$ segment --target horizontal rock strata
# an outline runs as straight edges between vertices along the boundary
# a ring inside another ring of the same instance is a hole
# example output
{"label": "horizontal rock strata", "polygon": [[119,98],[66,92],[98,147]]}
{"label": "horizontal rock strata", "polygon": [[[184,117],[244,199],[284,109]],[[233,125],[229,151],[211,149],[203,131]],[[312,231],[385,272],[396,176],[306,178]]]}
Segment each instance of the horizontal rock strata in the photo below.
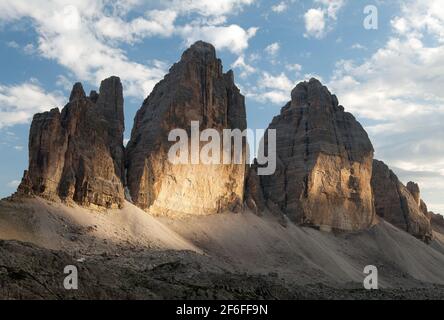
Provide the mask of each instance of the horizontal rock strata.
{"label": "horizontal rock strata", "polygon": [[344,108],[338,104],[338,100],[316,79],[298,84],[291,94],[292,99],[281,111],[280,115],[275,117],[268,128],[277,130],[277,172],[270,176],[261,176],[261,182],[266,200],[274,202],[288,217],[296,223],[330,229],[353,231],[369,228],[374,222],[375,213],[370,182],[372,174],[373,147],[365,131],[350,113],[344,112]]}

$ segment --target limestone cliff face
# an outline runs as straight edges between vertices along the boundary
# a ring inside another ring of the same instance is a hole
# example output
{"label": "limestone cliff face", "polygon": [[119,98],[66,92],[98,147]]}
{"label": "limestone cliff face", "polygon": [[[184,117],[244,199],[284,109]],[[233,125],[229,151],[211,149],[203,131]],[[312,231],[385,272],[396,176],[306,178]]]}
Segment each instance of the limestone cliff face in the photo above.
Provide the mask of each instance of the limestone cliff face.
{"label": "limestone cliff face", "polygon": [[19,193],[35,194],[51,199],[62,199],[68,201],[74,201],[85,206],[120,207],[124,200],[123,184],[124,178],[124,156],[123,137],[124,125],[122,85],[119,78],[112,77],[102,82],[99,94],[93,92],[87,98],[80,82],[74,85],[69,102],[61,112],[57,109],[35,115],[32,121],[29,138],[29,168],[25,173],[21,184],[18,189]]}
{"label": "limestone cliff face", "polygon": [[413,182],[409,182],[407,187],[402,184],[394,173],[382,161],[374,160],[373,165],[373,169],[372,186],[374,194],[375,204],[377,214],[394,225],[402,229],[423,240],[428,241],[432,236],[432,231],[428,214],[427,209],[424,202],[420,200],[420,193],[419,186]]}
{"label": "limestone cliff face", "polygon": [[444,216],[439,214],[435,214],[434,212],[429,212],[428,215],[429,216],[431,220],[431,224],[433,228],[437,227],[444,228]]}
{"label": "limestone cliff face", "polygon": [[276,129],[277,139],[277,165],[276,174],[269,176],[261,176],[261,182],[266,200],[274,203],[294,222],[307,225],[351,231],[366,229],[374,223],[375,213],[370,182],[372,174],[373,147],[365,131],[350,113],[344,112],[344,108],[338,105],[338,100],[316,79],[301,83],[292,91],[292,99],[281,111],[280,115],[275,117],[268,129]]}
{"label": "limestone cliff face", "polygon": [[[173,142],[168,141],[169,132],[175,128],[185,129],[190,137],[191,121],[199,121],[201,130],[212,128],[220,132],[224,129],[237,129],[244,130],[246,126],[246,119],[244,99],[235,85],[232,72],[223,73],[221,61],[217,58],[214,47],[204,42],[197,42],[183,53],[181,60],[173,66],[163,80],[157,84],[136,115],[130,141],[127,146],[127,176],[128,186],[133,202],[141,208],[157,214],[181,213],[190,214],[209,214],[229,210],[238,210],[243,201],[245,164],[222,165],[218,164],[209,165],[199,164],[173,164],[168,161],[167,154]],[[200,150],[206,143],[199,146]]]}
{"label": "limestone cliff face", "polygon": [[410,181],[409,181],[406,186],[407,190],[409,191],[413,198],[415,203],[419,207],[421,206],[420,191],[419,185],[417,183]]}
{"label": "limestone cliff face", "polygon": [[245,193],[245,202],[248,207],[256,214],[260,216],[266,207],[266,205],[264,197],[260,179],[257,172],[257,164],[255,164],[250,166],[249,170],[247,171],[247,175]]}

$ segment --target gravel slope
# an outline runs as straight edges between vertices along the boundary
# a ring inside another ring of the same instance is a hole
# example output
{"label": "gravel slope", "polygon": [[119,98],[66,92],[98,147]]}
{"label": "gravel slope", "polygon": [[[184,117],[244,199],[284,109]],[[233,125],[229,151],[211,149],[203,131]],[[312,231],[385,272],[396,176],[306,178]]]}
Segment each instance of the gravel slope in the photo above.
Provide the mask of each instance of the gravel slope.
{"label": "gravel slope", "polygon": [[[231,213],[198,217],[185,217],[181,219],[155,218],[128,203],[123,210],[93,211],[34,198],[0,202],[0,298],[122,298],[181,299],[185,298],[236,299],[262,298],[271,299],[315,299],[370,298],[381,299],[444,298],[444,235],[437,229],[434,243],[428,245],[383,221],[369,231],[352,234],[327,233],[312,229],[299,227],[270,215],[259,217],[249,212],[238,214]],[[370,292],[362,289],[363,269],[368,264],[377,265],[381,290]],[[76,292],[63,289],[63,267],[70,264],[78,266],[80,287]]]}

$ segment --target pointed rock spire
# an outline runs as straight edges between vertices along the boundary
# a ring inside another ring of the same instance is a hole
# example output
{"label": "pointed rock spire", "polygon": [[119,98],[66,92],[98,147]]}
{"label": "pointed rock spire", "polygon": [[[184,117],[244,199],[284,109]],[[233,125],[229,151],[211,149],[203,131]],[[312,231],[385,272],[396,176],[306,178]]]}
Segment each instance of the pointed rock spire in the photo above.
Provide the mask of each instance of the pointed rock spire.
{"label": "pointed rock spire", "polygon": [[111,83],[98,95],[94,92],[87,98],[80,82],[74,85],[69,102],[60,113],[58,109],[35,115],[31,125],[29,145],[29,168],[25,173],[24,178],[18,192],[35,194],[50,199],[61,199],[67,201],[74,201],[83,206],[118,207],[123,206],[124,196],[123,182],[124,178],[123,115],[123,104],[122,87],[117,77],[103,83]]}
{"label": "pointed rock spire", "polygon": [[70,95],[69,102],[71,102],[77,99],[81,99],[86,97],[85,92],[81,83],[79,82],[78,82],[74,84],[74,85]]}
{"label": "pointed rock spire", "polygon": [[403,185],[393,171],[382,161],[374,160],[373,163],[372,184],[372,188],[374,192],[374,199],[377,214],[395,226],[408,232],[416,237],[428,242],[433,237],[429,215],[425,203],[421,206],[419,190],[419,186],[413,182],[409,183],[407,187]]}

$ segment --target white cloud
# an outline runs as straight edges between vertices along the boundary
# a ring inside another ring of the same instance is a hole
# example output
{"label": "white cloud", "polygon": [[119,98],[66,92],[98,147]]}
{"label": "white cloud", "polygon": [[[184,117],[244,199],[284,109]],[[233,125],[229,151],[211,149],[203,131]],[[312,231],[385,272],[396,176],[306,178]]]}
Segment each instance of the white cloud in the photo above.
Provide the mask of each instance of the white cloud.
{"label": "white cloud", "polygon": [[306,31],[304,35],[307,37],[313,37],[319,39],[323,38],[331,28],[326,27],[330,23],[336,21],[338,12],[343,8],[346,2],[345,0],[314,0],[314,4],[318,7],[309,9],[304,15],[305,27]]}
{"label": "white cloud", "polygon": [[345,0],[315,0],[315,2],[324,6],[326,12],[328,17],[333,19],[336,20],[338,11],[345,5]]}
{"label": "white cloud", "polygon": [[273,75],[267,72],[263,72],[260,76],[255,87],[247,89],[246,96],[251,98],[262,103],[271,103],[277,105],[282,105],[290,100],[290,96],[291,90],[295,87],[297,82],[290,80],[283,72],[277,75]]}
{"label": "white cloud", "polygon": [[70,79],[64,75],[58,75],[57,78],[56,85],[61,88],[68,92],[69,91],[71,90],[73,86],[74,80]]}
{"label": "white cloud", "polygon": [[297,73],[298,73],[302,71],[302,66],[299,64],[289,64],[288,66],[287,64],[287,69],[291,70],[289,71],[293,71]]}
{"label": "white cloud", "polygon": [[240,70],[241,72],[240,76],[243,78],[244,78],[251,74],[256,72],[256,69],[250,65],[245,62],[245,58],[244,55],[240,55],[232,65],[232,68],[236,68]]}
{"label": "white cloud", "polygon": [[188,46],[198,40],[206,41],[212,43],[218,50],[226,49],[234,53],[239,54],[247,48],[249,39],[255,36],[257,28],[253,27],[246,30],[234,24],[227,26],[219,26],[207,25],[205,26],[189,24],[177,32],[182,35],[185,40],[186,45]]}
{"label": "white cloud", "polygon": [[255,62],[260,60],[261,58],[260,54],[257,53],[253,53],[249,55],[249,59],[251,62]]}
{"label": "white cloud", "polygon": [[13,180],[11,181],[6,185],[10,188],[14,188],[14,189],[18,187],[20,185],[21,181],[17,180]]}
{"label": "white cloud", "polygon": [[261,92],[263,93],[251,92],[246,92],[246,96],[262,103],[271,103],[277,105],[282,105],[288,101],[289,101],[289,94],[284,92],[280,90],[270,90],[272,91]]}
{"label": "white cloud", "polygon": [[295,87],[295,82],[290,80],[284,73],[280,73],[279,75],[274,76],[267,72],[263,72],[263,73],[259,81],[259,83],[260,87],[265,88],[280,90],[286,92],[288,97],[290,95],[290,91]]}
{"label": "white cloud", "polygon": [[124,41],[130,43],[138,41],[146,37],[159,36],[168,37],[174,34],[175,28],[174,24],[177,14],[175,11],[167,10],[154,10],[147,13],[147,18],[139,17],[129,22],[125,21],[119,17],[115,17],[103,16],[97,21],[96,26],[100,33],[102,35],[110,39]]}
{"label": "white cloud", "polygon": [[273,12],[277,13],[281,13],[285,11],[286,9],[287,11],[288,5],[284,2],[283,1],[277,4],[272,6],[271,8]]}
{"label": "white cloud", "polygon": [[209,0],[173,0],[172,2],[167,4],[167,7],[172,8],[178,11],[188,13],[192,12],[196,12],[204,16],[219,16],[223,15],[232,14],[240,10],[245,6],[253,4],[256,0],[225,0],[221,1]]}
{"label": "white cloud", "polygon": [[72,2],[65,0],[54,1],[47,0],[42,3],[19,0],[0,2],[0,19],[11,21],[26,17],[30,17],[34,21],[34,25],[38,34],[38,51],[43,57],[57,61],[61,65],[69,69],[77,79],[90,82],[95,85],[105,78],[114,75],[121,75],[127,94],[131,96],[143,97],[147,95],[154,85],[164,74],[166,70],[153,66],[146,66],[129,60],[125,53],[120,49],[102,40],[98,34],[99,30],[96,26],[97,16],[103,17],[104,7],[101,1],[91,1],[84,0],[76,1],[75,7],[70,4]]}
{"label": "white cloud", "polygon": [[[159,5],[164,8],[161,10],[152,10],[146,13],[147,18],[136,18],[135,20],[128,22],[120,18],[110,17],[104,17],[98,22],[99,30],[108,38],[127,42],[131,43],[147,37],[156,36],[168,37],[174,35],[180,35],[184,40],[187,46],[198,40],[202,40],[210,42],[218,49],[224,50],[225,49],[238,54],[247,48],[249,39],[256,34],[257,28],[253,27],[248,29],[245,29],[236,24],[226,25],[227,16],[240,12],[244,6],[251,5],[256,0],[226,0],[222,1],[204,0],[173,0]],[[180,16],[184,16],[196,13],[202,17],[196,18],[191,22],[181,26],[175,24],[176,18]]]}
{"label": "white cloud", "polygon": [[352,45],[351,48],[351,49],[360,50],[366,50],[367,48],[361,44],[360,43],[356,43]]}
{"label": "white cloud", "polygon": [[31,43],[28,44],[23,47],[23,49],[24,53],[30,55],[34,54],[36,51],[36,50],[33,44]]}
{"label": "white cloud", "polygon": [[306,12],[304,16],[305,22],[306,36],[311,36],[317,38],[322,38],[325,34],[326,23],[325,20],[325,14],[324,10],[320,9],[311,9]]}
{"label": "white cloud", "polygon": [[5,44],[10,48],[12,48],[16,49],[20,48],[20,45],[15,41],[10,41]]}
{"label": "white cloud", "polygon": [[341,93],[344,104],[350,104],[353,112],[363,117],[375,120],[398,120],[415,115],[429,114],[440,110],[444,100],[444,96],[441,89],[444,82],[444,46],[426,47],[419,39],[411,38],[392,38],[370,58],[362,64],[357,65],[352,61],[340,61],[337,65],[336,73],[331,84]]}
{"label": "white cloud", "polygon": [[[45,0],[39,1],[5,0],[0,2],[0,22],[6,23],[29,17],[38,35],[36,48],[28,47],[28,52],[35,52],[44,57],[55,61],[69,70],[75,78],[95,85],[105,78],[114,75],[121,76],[127,95],[139,98],[146,96],[167,71],[167,64],[154,62],[147,65],[130,60],[125,51],[119,47],[119,42],[134,43],[146,37],[159,36],[166,37],[177,35],[182,37],[187,45],[197,40],[205,40],[213,43],[219,49],[226,49],[238,54],[247,48],[249,39],[255,35],[257,28],[250,28],[246,30],[235,24],[225,25],[226,15],[237,13],[243,6],[253,4],[253,0],[200,1],[192,0],[180,1],[176,0],[155,4],[157,8],[147,12],[143,15],[128,21],[126,15],[132,11],[139,12],[138,6],[147,4],[137,0],[109,0],[97,1],[79,0],[74,3],[68,0]],[[192,23],[182,26],[175,25],[177,16],[193,14],[201,15],[203,19],[195,19]]]}
{"label": "white cloud", "polygon": [[444,8],[441,0],[426,0],[422,1],[414,0],[409,0],[402,3],[402,14],[392,20],[392,25],[395,31],[404,36],[410,35],[416,37],[421,37],[424,33],[428,33],[434,36],[440,43],[444,42]]}
{"label": "white cloud", "polygon": [[269,55],[274,56],[279,52],[280,48],[280,44],[276,42],[272,43],[265,48],[265,50]]}
{"label": "white cloud", "polygon": [[18,151],[23,151],[24,147],[22,146],[14,146],[13,148]]}
{"label": "white cloud", "polygon": [[11,86],[0,85],[0,128],[20,124],[27,123],[35,113],[48,110],[51,108],[63,106],[62,105],[65,99],[60,93],[48,93],[37,83],[30,81],[19,85]]}
{"label": "white cloud", "polygon": [[[264,71],[260,75],[255,86],[251,86],[243,90],[246,96],[261,103],[270,103],[274,105],[281,106],[291,100],[291,92],[299,82],[306,81],[314,77],[323,82],[323,78],[315,74],[310,74],[300,75],[300,72],[296,72],[295,75],[297,80],[293,80],[286,75],[285,73],[273,74]],[[299,65],[295,65],[297,69]]]}
{"label": "white cloud", "polygon": [[26,44],[23,48],[15,41],[11,41],[6,43],[7,46],[14,49],[22,49],[25,54],[30,55],[34,54],[36,51],[34,45],[31,43]]}
{"label": "white cloud", "polygon": [[[351,61],[339,61],[335,73],[330,82],[329,87],[338,94],[340,102],[350,111],[362,119],[371,119],[371,124],[366,127],[375,146],[377,158],[383,160],[407,177],[416,172],[418,182],[422,182],[425,200],[432,209],[440,203],[444,189],[444,145],[443,141],[444,133],[444,90],[444,45],[442,41],[444,26],[444,9],[438,10],[437,1],[422,1],[410,0],[403,5],[401,13],[392,20],[393,34],[386,44],[362,63]],[[426,178],[431,172],[434,176],[433,188],[430,178]]]}

